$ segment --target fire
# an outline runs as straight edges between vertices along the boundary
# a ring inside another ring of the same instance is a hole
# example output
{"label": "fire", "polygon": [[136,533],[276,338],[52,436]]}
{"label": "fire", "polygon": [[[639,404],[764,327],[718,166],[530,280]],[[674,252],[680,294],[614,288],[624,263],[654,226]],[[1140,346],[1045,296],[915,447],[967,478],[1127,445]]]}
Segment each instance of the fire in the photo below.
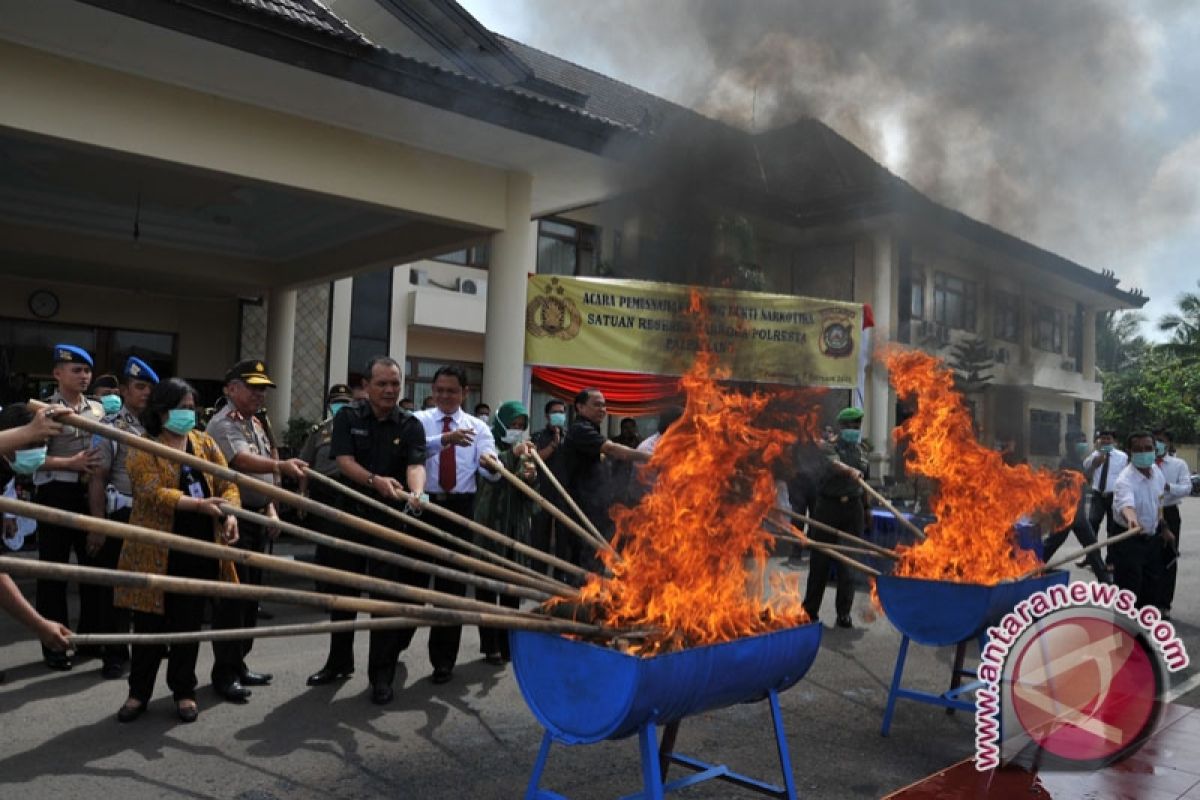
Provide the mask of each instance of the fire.
{"label": "fire", "polygon": [[[818,426],[813,394],[802,390],[749,394],[725,389],[717,382],[728,375],[717,368],[715,355],[703,350],[681,381],[687,397],[684,415],[660,441],[648,468],[656,474],[653,489],[633,508],[618,507],[613,513],[619,557],[602,555],[612,577],[604,579],[593,576],[583,588],[581,600],[600,607],[607,625],[655,629],[659,633],[638,645],[637,652],[646,655],[757,634],[807,622],[797,576],[774,576],[770,600],[763,598],[762,585],[773,538],[762,529],[763,521],[777,500],[771,468],[801,438],[811,439]],[[693,311],[698,310],[698,299],[693,296]]]}
{"label": "fire", "polygon": [[938,359],[925,353],[892,347],[883,356],[899,398],[917,400],[917,412],[895,431],[896,440],[907,439],[906,468],[937,482],[931,505],[937,520],[926,528],[927,540],[903,551],[894,573],[898,575],[967,583],[990,584],[1018,576],[1040,564],[1034,552],[1017,547],[1012,528],[1022,515],[1036,513],[1064,524],[1073,518],[1083,477],[1076,474],[1058,474],[1024,465],[1008,466],[1003,462],[1001,454],[976,442],[971,416],[961,394],[953,386],[953,375]]}

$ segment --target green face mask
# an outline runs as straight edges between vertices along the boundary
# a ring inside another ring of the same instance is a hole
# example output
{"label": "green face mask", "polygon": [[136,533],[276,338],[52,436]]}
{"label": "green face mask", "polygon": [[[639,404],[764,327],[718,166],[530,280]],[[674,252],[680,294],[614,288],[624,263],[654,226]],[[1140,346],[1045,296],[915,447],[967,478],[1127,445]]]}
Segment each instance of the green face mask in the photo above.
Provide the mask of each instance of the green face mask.
{"label": "green face mask", "polygon": [[190,431],[195,428],[196,422],[196,413],[194,409],[177,409],[169,410],[168,418],[164,424],[164,428],[173,433],[180,435],[185,435]]}
{"label": "green face mask", "polygon": [[861,438],[861,430],[853,428],[846,428],[841,430],[840,434],[842,441],[852,444],[857,444]]}
{"label": "green face mask", "polygon": [[1154,465],[1155,461],[1155,452],[1138,452],[1132,454],[1131,459],[1134,466],[1142,469],[1146,469]]}
{"label": "green face mask", "polygon": [[349,404],[345,402],[336,402],[330,404],[330,412],[331,416],[336,416],[344,408]]}
{"label": "green face mask", "polygon": [[106,415],[113,415],[120,411],[122,407],[122,401],[119,395],[110,394],[99,399]]}
{"label": "green face mask", "polygon": [[22,475],[33,475],[44,463],[47,456],[47,446],[25,449],[15,451],[14,456],[10,463],[13,472]]}
{"label": "green face mask", "polygon": [[1086,442],[1076,442],[1074,446],[1076,455],[1081,458],[1087,455],[1090,451],[1090,445]]}

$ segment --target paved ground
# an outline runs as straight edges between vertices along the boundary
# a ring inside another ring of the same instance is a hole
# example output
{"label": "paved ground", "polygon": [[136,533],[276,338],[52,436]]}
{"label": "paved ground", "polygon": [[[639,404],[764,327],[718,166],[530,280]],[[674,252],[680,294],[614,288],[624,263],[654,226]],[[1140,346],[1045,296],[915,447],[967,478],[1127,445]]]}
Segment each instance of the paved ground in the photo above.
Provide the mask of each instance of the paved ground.
{"label": "paved ground", "polygon": [[[97,661],[81,663],[71,674],[50,673],[41,666],[37,646],[6,618],[0,624],[0,665],[8,677],[0,687],[0,798],[182,797],[263,800],[274,798],[508,798],[521,797],[542,733],[522,700],[510,670],[488,667],[479,660],[476,632],[467,630],[455,682],[438,688],[430,685],[424,633],[419,633],[401,668],[396,702],[382,710],[368,702],[363,672],[341,686],[307,689],[303,678],[322,664],[327,642],[322,638],[264,640],[256,645],[251,666],[276,674],[274,686],[257,689],[249,705],[220,703],[206,683],[212,649],[201,646],[201,717],[193,726],[178,723],[162,679],[149,712],[134,724],[118,725],[114,713],[127,694],[124,681],[100,681]],[[820,798],[877,797],[972,754],[973,730],[969,715],[946,716],[938,709],[901,702],[889,739],[878,732],[899,636],[883,617],[870,621],[857,619],[854,631],[830,630],[810,675],[781,698],[799,793]],[[758,704],[724,709],[685,721],[677,749],[770,779],[778,775],[767,707]],[[544,784],[572,798],[609,798],[638,790],[636,738],[591,746],[553,749]],[[1174,619],[1195,659],[1200,655],[1200,499],[1184,505],[1186,546]],[[914,647],[909,659],[908,682],[940,691],[947,677],[951,651]],[[752,797],[717,783],[684,792],[681,796],[703,798]],[[279,623],[314,619],[311,613],[273,607]],[[359,633],[356,650],[360,671],[366,664],[366,637]],[[1200,706],[1200,692],[1193,690],[1178,702]],[[1173,680],[1179,685],[1199,674],[1194,666]],[[856,600],[856,618],[870,605],[862,592]]]}

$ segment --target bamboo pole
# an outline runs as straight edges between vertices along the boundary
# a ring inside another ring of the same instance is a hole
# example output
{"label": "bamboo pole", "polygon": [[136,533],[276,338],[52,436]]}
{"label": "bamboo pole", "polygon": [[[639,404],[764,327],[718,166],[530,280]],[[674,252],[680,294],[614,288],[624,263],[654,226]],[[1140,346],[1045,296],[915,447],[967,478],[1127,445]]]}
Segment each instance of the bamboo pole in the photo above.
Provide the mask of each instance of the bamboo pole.
{"label": "bamboo pole", "polygon": [[[419,560],[390,551],[342,539],[281,520],[275,520],[264,515],[225,503],[221,509],[245,521],[261,525],[272,525],[298,538],[321,545],[410,569],[416,568]],[[430,574],[492,591],[541,601],[552,596],[573,596],[578,593],[572,587],[546,578],[546,590],[511,585],[494,579],[437,565],[431,565]]]}
{"label": "bamboo pole", "polygon": [[[775,534],[779,539],[800,543],[822,552],[832,558],[852,568],[873,576],[879,576],[881,572],[845,555],[836,548],[837,546],[811,540],[801,531],[793,527],[793,532]],[[769,524],[776,524],[768,520]]]}
{"label": "bamboo pole", "polygon": [[801,523],[810,525],[815,528],[825,531],[870,550],[875,554],[895,560],[899,560],[901,556],[898,552],[876,544],[866,539],[818,521],[810,517],[777,505],[775,508]]}
{"label": "bamboo pole", "polygon": [[379,617],[333,622],[328,621],[248,628],[209,630],[152,634],[125,633],[111,634],[74,634],[67,637],[72,647],[122,645],[156,645],[302,636],[363,630],[389,630],[422,627],[427,623],[403,617]]}
{"label": "bamboo pole", "polygon": [[[495,605],[438,591],[237,548],[193,539],[175,534],[77,513],[0,496],[0,510],[17,516],[30,517],[47,523],[135,542],[159,546],[215,560],[228,561],[266,570],[334,584],[407,601],[451,608],[492,612],[497,609]],[[510,587],[504,583],[504,593]],[[529,613],[504,611],[500,613]]]}
{"label": "bamboo pole", "polygon": [[[586,577],[589,573],[580,567],[541,550],[515,540],[498,531],[430,502],[421,504],[422,508],[430,511],[504,546],[512,547],[515,551],[581,577]],[[340,482],[309,469],[305,472],[317,481],[358,501],[401,518],[407,523],[412,523],[412,518]],[[423,530],[436,531],[439,537],[456,544],[468,544],[490,556],[499,558],[537,578],[545,578],[543,574],[513,562],[499,554],[477,546],[420,520],[416,520]],[[418,501],[418,497],[401,489],[400,496],[408,502]]]}
{"label": "bamboo pole", "polygon": [[610,552],[615,553],[611,545],[595,527],[582,511],[546,464],[538,452],[534,448],[532,456],[553,487],[559,492],[566,502],[582,523],[584,528],[594,537],[595,545]]}
{"label": "bamboo pole", "polygon": [[[469,556],[457,551],[428,542],[417,537],[347,513],[248,475],[167,446],[148,438],[135,435],[122,430],[72,413],[57,415],[57,421],[104,437],[202,471],[290,506],[404,547],[416,553],[466,569],[536,588],[541,588],[534,578],[523,573]],[[40,401],[30,400],[28,404],[34,410],[47,406]],[[421,522],[406,517],[406,523]],[[420,568],[428,573],[430,564]]]}
{"label": "bamboo pole", "polygon": [[480,626],[575,634],[606,639],[629,635],[627,631],[589,624],[534,615],[517,616],[414,605],[382,600],[326,594],[301,590],[195,579],[31,560],[0,555],[0,572],[39,579],[79,582],[239,600],[263,600],[333,611],[370,613],[380,616],[399,616],[419,621],[423,626],[468,624]]}
{"label": "bamboo pole", "polygon": [[1041,573],[1048,572],[1061,566],[1071,563],[1080,557],[1103,547],[1118,543],[1142,533],[1142,527],[1136,526],[1116,536],[1110,536],[1103,541],[1099,541],[1058,558],[1051,562],[1044,564],[1021,575],[1015,580],[1024,580]]}
{"label": "bamboo pole", "polygon": [[859,477],[857,481],[868,494],[887,510],[893,514],[897,520],[899,524],[906,528],[918,538],[918,540],[923,541],[927,538],[925,533],[900,512],[889,500],[876,490],[863,478]]}
{"label": "bamboo pole", "polygon": [[501,476],[520,491],[539,505],[577,536],[586,544],[594,549],[599,549],[600,545],[590,534],[561,510],[524,481],[509,470],[497,459],[492,459],[492,465]]}

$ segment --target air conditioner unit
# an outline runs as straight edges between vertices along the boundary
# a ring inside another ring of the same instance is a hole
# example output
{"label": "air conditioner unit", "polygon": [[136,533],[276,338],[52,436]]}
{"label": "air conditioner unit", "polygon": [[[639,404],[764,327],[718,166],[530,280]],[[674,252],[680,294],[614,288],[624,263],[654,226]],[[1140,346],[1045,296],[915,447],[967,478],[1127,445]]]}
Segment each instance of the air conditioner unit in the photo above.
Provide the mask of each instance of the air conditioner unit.
{"label": "air conditioner unit", "polygon": [[1074,359],[1067,359],[1062,362],[1061,368],[1066,371],[1075,371],[1076,365]]}
{"label": "air conditioner unit", "polygon": [[428,270],[418,269],[412,269],[410,272],[410,285],[425,286],[429,285],[429,274]]}
{"label": "air conditioner unit", "polygon": [[994,358],[995,362],[999,364],[1006,364],[1009,360],[1009,352],[1007,348],[1001,347],[995,349]]}
{"label": "air conditioner unit", "polygon": [[487,279],[472,279],[468,278],[461,281],[459,287],[459,291],[464,294],[473,295],[482,297],[486,297],[487,283]]}

